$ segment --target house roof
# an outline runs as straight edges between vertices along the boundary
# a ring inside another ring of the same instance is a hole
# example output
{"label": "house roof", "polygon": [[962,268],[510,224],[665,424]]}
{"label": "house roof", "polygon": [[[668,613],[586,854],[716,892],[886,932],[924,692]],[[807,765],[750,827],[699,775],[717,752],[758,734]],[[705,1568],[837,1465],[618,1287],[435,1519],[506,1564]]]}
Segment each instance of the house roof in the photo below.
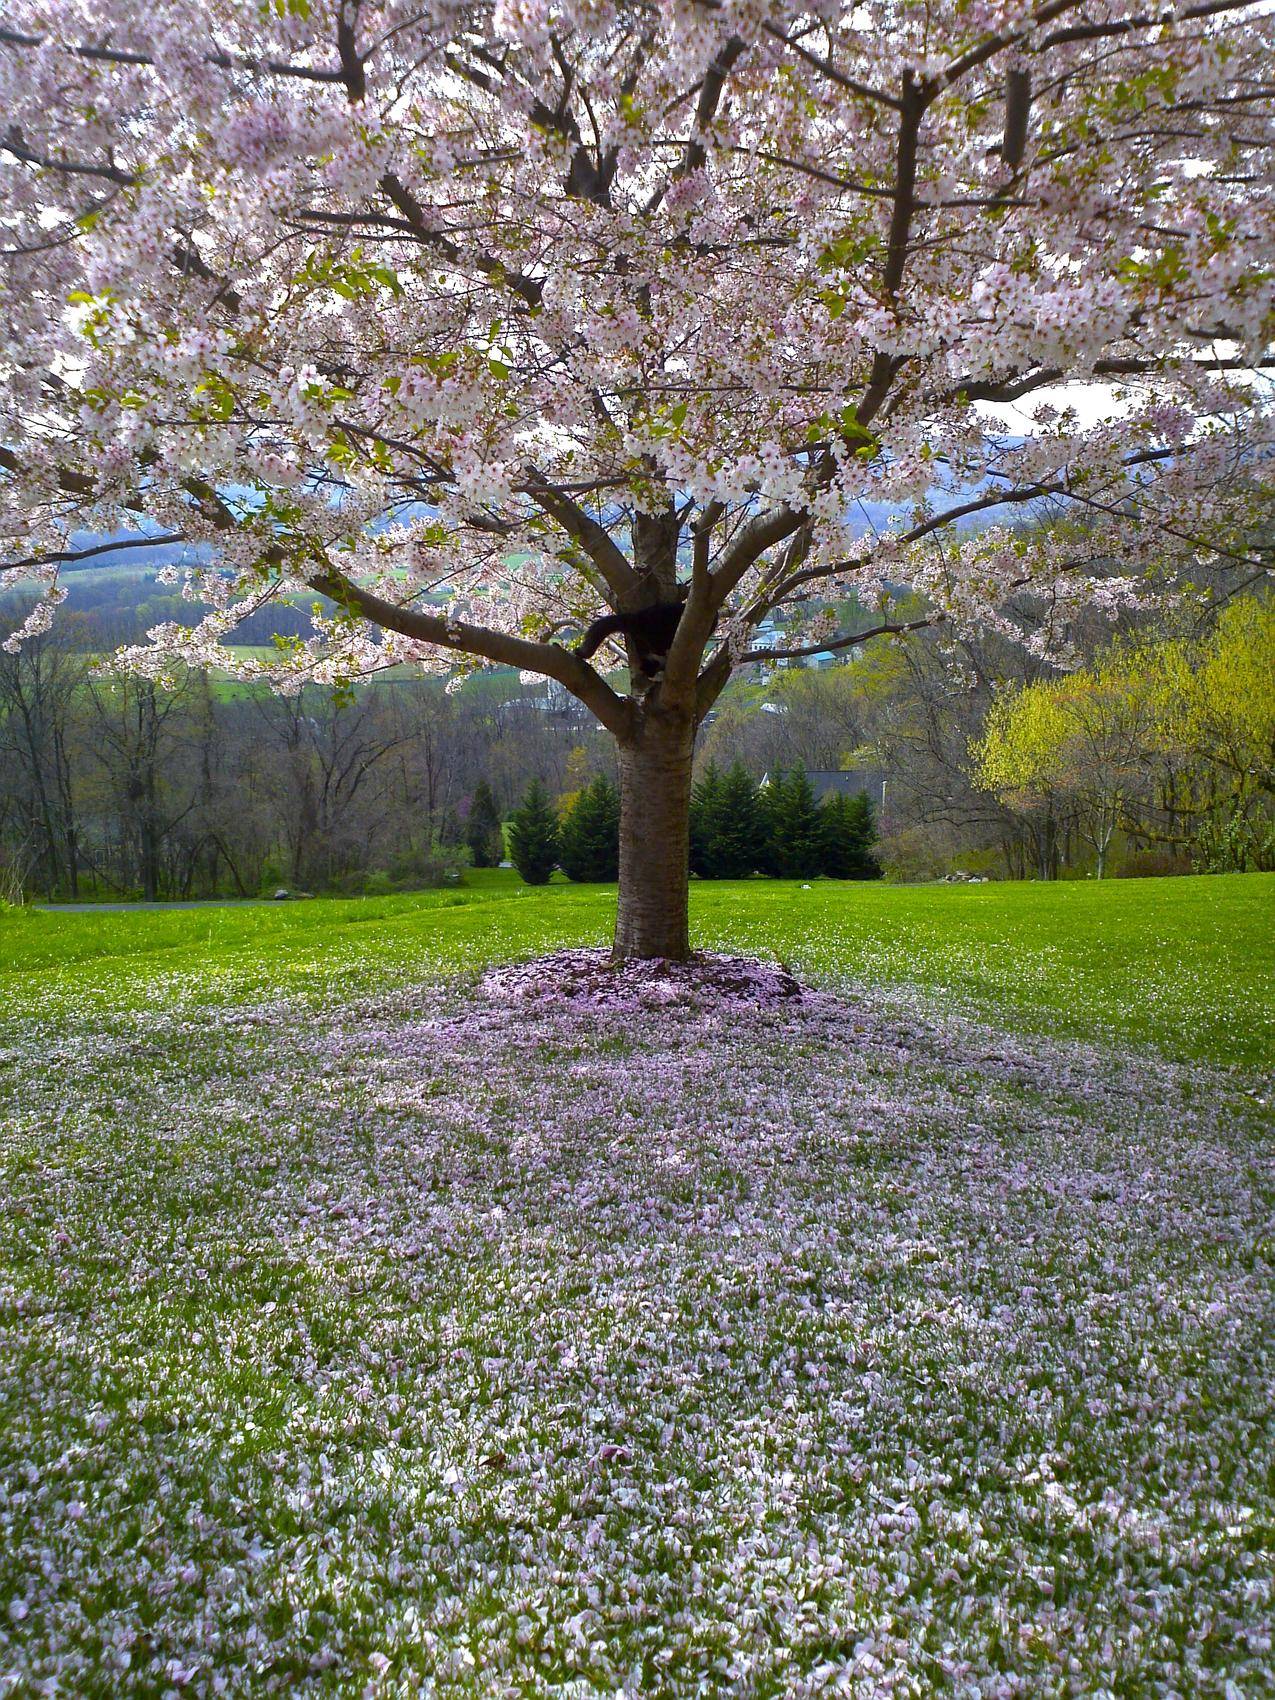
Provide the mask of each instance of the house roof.
{"label": "house roof", "polygon": [[[849,770],[807,770],[806,775],[819,802],[832,793],[851,797],[865,791],[873,802],[879,804],[882,800],[886,775],[881,768],[863,767]],[[767,784],[772,777],[768,772],[760,783]]]}

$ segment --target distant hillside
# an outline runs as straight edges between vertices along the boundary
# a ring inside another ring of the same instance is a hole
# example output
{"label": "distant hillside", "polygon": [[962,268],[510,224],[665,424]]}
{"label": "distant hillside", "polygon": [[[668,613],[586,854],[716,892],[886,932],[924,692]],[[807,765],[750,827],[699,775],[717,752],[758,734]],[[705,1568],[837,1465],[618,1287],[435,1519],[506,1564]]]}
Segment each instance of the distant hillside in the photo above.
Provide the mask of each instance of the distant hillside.
{"label": "distant hillside", "polygon": [[[72,552],[106,545],[110,552],[63,564],[61,581],[68,594],[63,611],[74,619],[77,647],[96,652],[142,641],[148,629],[164,621],[193,627],[207,610],[206,606],[184,600],[178,587],[157,584],[155,574],[164,566],[192,564],[209,556],[203,547],[180,544],[149,546],[138,536],[77,532],[68,541]],[[308,637],[313,631],[310,612],[317,596],[307,592],[248,617],[235,632],[235,646],[267,646],[274,635]],[[847,529],[855,538],[887,526],[894,511],[883,504],[857,503],[847,516]],[[0,598],[0,625],[16,622],[30,605],[33,590],[12,589]],[[951,502],[954,493],[934,490],[931,496]]]}
{"label": "distant hillside", "polygon": [[[78,648],[95,652],[142,641],[148,629],[164,621],[193,627],[208,610],[206,605],[185,600],[178,587],[157,583],[156,574],[163,566],[194,564],[200,553],[186,545],[148,546],[140,542],[76,533],[70,541],[70,549],[87,549],[104,542],[114,545],[107,554],[64,564],[60,581],[67,594],[61,617],[70,619]],[[235,636],[244,645],[268,645],[274,634],[308,637],[313,632],[309,609],[317,599],[312,592],[247,617]],[[0,597],[0,625],[16,622],[30,606],[35,585],[29,591],[19,586]]]}

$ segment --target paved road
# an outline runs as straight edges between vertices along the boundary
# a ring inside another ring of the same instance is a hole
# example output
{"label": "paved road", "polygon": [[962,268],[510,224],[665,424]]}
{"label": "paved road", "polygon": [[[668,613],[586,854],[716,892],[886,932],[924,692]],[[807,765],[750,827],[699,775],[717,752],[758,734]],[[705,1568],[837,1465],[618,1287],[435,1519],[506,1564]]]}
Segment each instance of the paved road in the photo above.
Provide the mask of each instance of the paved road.
{"label": "paved road", "polygon": [[285,901],[272,898],[220,899],[154,902],[132,901],[85,903],[42,903],[34,906],[51,913],[78,913],[188,910],[219,907],[236,907],[255,906]]}

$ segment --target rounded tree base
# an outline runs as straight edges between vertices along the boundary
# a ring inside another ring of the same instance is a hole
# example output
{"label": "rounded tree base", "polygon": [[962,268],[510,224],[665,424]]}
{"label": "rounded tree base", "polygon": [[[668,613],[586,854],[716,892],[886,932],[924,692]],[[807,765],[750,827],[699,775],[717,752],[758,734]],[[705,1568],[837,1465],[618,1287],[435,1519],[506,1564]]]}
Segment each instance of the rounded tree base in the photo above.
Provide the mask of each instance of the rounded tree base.
{"label": "rounded tree base", "polygon": [[802,985],[781,965],[708,953],[695,954],[684,961],[649,958],[616,960],[606,949],[564,950],[524,963],[493,968],[481,979],[480,992],[494,1001],[558,1006],[577,1009],[628,1008],[643,1009],[703,1007],[714,1003],[766,1007],[801,999]]}

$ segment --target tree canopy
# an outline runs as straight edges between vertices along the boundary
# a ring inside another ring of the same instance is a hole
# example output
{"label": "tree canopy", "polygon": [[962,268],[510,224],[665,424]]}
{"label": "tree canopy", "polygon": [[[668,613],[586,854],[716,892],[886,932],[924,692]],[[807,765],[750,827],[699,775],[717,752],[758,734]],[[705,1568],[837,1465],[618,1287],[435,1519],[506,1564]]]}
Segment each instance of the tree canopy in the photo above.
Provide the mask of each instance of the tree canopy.
{"label": "tree canopy", "polygon": [[557,818],[543,785],[533,780],[526,791],[523,801],[510,817],[508,840],[511,860],[524,881],[531,885],[547,884],[557,864],[559,851],[559,834]]}
{"label": "tree canopy", "polygon": [[[451,669],[466,656],[548,674],[575,692],[622,738],[634,734],[639,710],[552,637],[599,610],[651,601],[691,568],[692,591],[661,694],[702,714],[735,664],[758,651],[836,647],[836,604],[851,588],[887,629],[890,586],[910,583],[937,620],[992,619],[1007,595],[1029,584],[1058,612],[1038,641],[1056,644],[1066,612],[1099,599],[1113,607],[1202,554],[1245,563],[1264,424],[1251,371],[1270,357],[1269,9],[1228,0],[1145,8],[1128,0],[817,4],[404,5],[401,0],[246,6],[227,0],[12,0],[0,31],[4,255],[0,279],[0,565],[44,580],[33,628],[49,620],[59,565],[127,529],[192,545],[186,574],[212,612],[192,631],[166,623],[136,666],[226,659],[217,643],[268,599],[309,586],[334,599],[337,615],[243,672],[335,680],[404,655]],[[1044,500],[1098,521],[1123,570],[1088,571],[1089,550],[1047,531],[1026,542],[1003,521]],[[867,503],[898,518],[858,538],[846,524]],[[757,635],[775,608],[788,610],[780,637]]]}
{"label": "tree canopy", "polygon": [[605,774],[598,774],[573,798],[559,826],[559,863],[569,879],[586,882],[610,881],[617,877],[620,804],[617,789]]}
{"label": "tree canopy", "polygon": [[1175,842],[1204,841],[1203,861],[1213,859],[1212,841],[1239,822],[1239,866],[1265,862],[1269,850],[1251,847],[1270,842],[1275,780],[1275,604],[1269,597],[1247,596],[1230,603],[1205,641],[1175,639],[1115,644],[1086,668],[1007,692],[993,705],[982,735],[971,744],[975,782],[1019,808],[1058,815],[1071,811],[1095,852],[1100,877],[1113,833],[1120,828]]}

